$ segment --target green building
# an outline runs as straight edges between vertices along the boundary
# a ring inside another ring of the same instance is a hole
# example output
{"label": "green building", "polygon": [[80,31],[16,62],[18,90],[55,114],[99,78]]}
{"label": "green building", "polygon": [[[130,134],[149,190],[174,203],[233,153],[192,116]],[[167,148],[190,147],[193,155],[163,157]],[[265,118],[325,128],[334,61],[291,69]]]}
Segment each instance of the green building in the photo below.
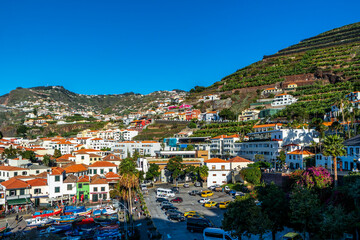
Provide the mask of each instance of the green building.
{"label": "green building", "polygon": [[81,201],[82,198],[81,198],[83,194],[83,197],[84,201],[89,201],[89,194],[90,188],[89,186],[90,180],[89,176],[85,175],[80,177],[79,178],[77,182],[77,200],[80,201]]}

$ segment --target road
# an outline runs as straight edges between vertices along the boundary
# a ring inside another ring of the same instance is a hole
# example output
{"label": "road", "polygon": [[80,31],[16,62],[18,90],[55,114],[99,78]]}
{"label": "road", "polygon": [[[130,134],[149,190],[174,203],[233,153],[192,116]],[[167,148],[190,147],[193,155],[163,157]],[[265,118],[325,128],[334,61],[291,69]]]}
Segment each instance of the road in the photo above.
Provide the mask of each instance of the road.
{"label": "road", "polygon": [[[186,228],[186,222],[173,222],[167,219],[166,213],[160,209],[160,204],[156,202],[156,189],[149,190],[149,195],[145,197],[145,200],[150,213],[155,225],[161,234],[164,236],[163,239],[180,240],[198,240],[203,238],[201,233],[190,233]],[[183,203],[174,203],[174,206],[178,207],[180,212],[192,211],[196,211],[202,214],[207,218],[211,220],[217,227],[220,227],[224,212],[227,210],[223,209],[218,209],[217,207],[209,208],[205,208],[197,201],[202,198],[199,196],[191,196],[187,193],[192,190],[206,190],[199,188],[194,187],[186,188],[180,187],[180,193],[175,195],[184,199]],[[221,192],[214,192],[214,195],[208,198],[214,201],[218,202],[230,200],[233,200],[231,196]],[[168,185],[169,186],[160,186],[163,188],[169,188],[172,186]]]}

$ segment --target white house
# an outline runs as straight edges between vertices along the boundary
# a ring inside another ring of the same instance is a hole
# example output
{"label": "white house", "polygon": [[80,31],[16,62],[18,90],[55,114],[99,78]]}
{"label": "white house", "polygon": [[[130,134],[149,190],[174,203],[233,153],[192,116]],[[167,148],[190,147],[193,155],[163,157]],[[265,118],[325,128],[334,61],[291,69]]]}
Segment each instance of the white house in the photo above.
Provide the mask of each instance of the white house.
{"label": "white house", "polygon": [[304,169],[304,159],[307,157],[314,156],[315,154],[310,152],[306,150],[297,150],[287,153],[286,154],[286,158],[285,162],[290,169]]}
{"label": "white house", "polygon": [[115,144],[113,148],[113,150],[114,154],[119,156],[122,159],[126,158],[128,153],[130,153],[130,156],[134,156],[133,155],[136,150],[140,155],[144,155],[155,156],[157,151],[160,151],[161,147],[160,143],[156,141],[123,141],[125,142],[120,142]]}
{"label": "white house", "polygon": [[89,173],[88,175],[90,176],[99,175],[104,175],[109,172],[113,172],[116,173],[117,171],[117,165],[116,165],[113,163],[105,161],[99,161],[90,165],[88,169]]}
{"label": "white house", "polygon": [[18,157],[20,158],[8,159],[8,164],[9,166],[18,167],[23,167],[27,165],[27,164],[31,164],[30,160],[28,159],[22,158],[22,156]]}
{"label": "white house", "polygon": [[35,206],[43,205],[48,203],[49,191],[49,186],[47,183],[47,179],[39,178],[35,178],[37,179],[34,179],[26,181],[31,187],[30,189],[31,199],[34,202]]}
{"label": "white house", "polygon": [[29,169],[25,168],[16,167],[8,166],[0,166],[0,180],[1,180],[5,181],[10,179],[16,176],[28,176],[29,174]]}
{"label": "white house", "polygon": [[239,170],[243,168],[245,168],[250,164],[254,163],[254,162],[238,156],[237,156],[227,161],[230,162],[230,166],[231,170]]}
{"label": "white house", "polygon": [[54,201],[62,200],[63,190],[63,186],[64,186],[63,182],[66,177],[66,172],[64,169],[57,167],[53,167],[55,168],[52,168],[50,173],[47,174],[47,180],[49,187],[49,198],[51,202]]}
{"label": "white house", "polygon": [[106,201],[110,199],[109,192],[109,185],[105,177],[101,177],[98,175],[96,175],[91,178],[91,179],[89,187],[90,187],[90,192],[89,190],[90,196],[90,202],[95,203],[93,202],[97,202]]}
{"label": "white house", "polygon": [[230,162],[222,159],[217,158],[213,158],[204,161],[209,170],[208,172],[207,187],[209,187],[216,184],[222,185],[228,183],[229,180],[230,182],[231,176],[230,172],[231,172]]}
{"label": "white house", "polygon": [[52,169],[51,168],[44,165],[37,165],[33,164],[28,167],[29,171],[29,175],[37,175],[43,172],[48,172]]}
{"label": "white house", "polygon": [[62,190],[63,196],[64,199],[68,199],[71,203],[73,197],[76,196],[77,192],[76,186],[77,184],[77,177],[73,174],[68,174],[63,182]]}
{"label": "white house", "polygon": [[31,197],[30,192],[30,188],[29,184],[23,181],[16,178],[10,178],[12,179],[3,182],[0,184],[6,188],[6,203],[9,207],[15,205],[26,205],[30,203],[30,199]]}
{"label": "white house", "polygon": [[279,94],[277,95],[276,95],[272,103],[270,104],[273,106],[281,106],[290,105],[296,102],[297,100],[296,98],[289,94]]}
{"label": "white house", "polygon": [[202,120],[208,122],[213,121],[217,121],[221,120],[220,115],[219,117],[218,112],[214,111],[210,111],[205,113],[200,114],[200,120]]}

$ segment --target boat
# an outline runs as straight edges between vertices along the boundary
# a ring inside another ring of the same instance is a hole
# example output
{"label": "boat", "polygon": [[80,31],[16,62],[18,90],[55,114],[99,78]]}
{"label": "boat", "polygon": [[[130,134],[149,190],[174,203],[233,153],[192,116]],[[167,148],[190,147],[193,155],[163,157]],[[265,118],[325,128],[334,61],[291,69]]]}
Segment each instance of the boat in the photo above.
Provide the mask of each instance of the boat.
{"label": "boat", "polygon": [[40,235],[47,235],[51,233],[58,233],[64,230],[60,229],[59,229],[52,226],[49,227],[40,231],[39,232]]}
{"label": "boat", "polygon": [[53,219],[37,217],[35,218],[33,218],[25,220],[27,224],[28,227],[35,226],[41,226],[52,223],[53,222],[55,221]]}
{"label": "boat", "polygon": [[117,215],[105,215],[103,216],[99,216],[93,217],[95,223],[97,223],[101,225],[107,225],[116,223],[118,220],[118,219]]}
{"label": "boat", "polygon": [[50,210],[36,211],[33,215],[32,217],[34,218],[41,217],[48,217],[60,214],[62,210],[63,209],[53,209],[55,210]]}
{"label": "boat", "polygon": [[86,210],[82,212],[77,212],[73,214],[76,216],[84,216],[91,215],[92,211],[92,208],[86,208],[88,209],[84,209]]}
{"label": "boat", "polygon": [[111,215],[117,213],[117,210],[115,210],[111,207],[106,207],[102,210],[102,214],[107,215]]}
{"label": "boat", "polygon": [[63,211],[65,215],[73,214],[77,214],[82,212],[86,212],[88,210],[83,206],[78,206],[80,207],[72,206],[66,206]]}
{"label": "boat", "polygon": [[76,217],[72,215],[63,215],[65,216],[54,217],[50,217],[50,218],[59,223],[71,223],[75,221],[76,219]]}
{"label": "boat", "polygon": [[51,226],[52,227],[58,229],[61,231],[67,231],[72,229],[72,224],[70,223],[56,223]]}
{"label": "boat", "polygon": [[87,217],[89,218],[84,218],[77,222],[76,223],[77,225],[90,224],[94,223],[94,219],[91,217]]}

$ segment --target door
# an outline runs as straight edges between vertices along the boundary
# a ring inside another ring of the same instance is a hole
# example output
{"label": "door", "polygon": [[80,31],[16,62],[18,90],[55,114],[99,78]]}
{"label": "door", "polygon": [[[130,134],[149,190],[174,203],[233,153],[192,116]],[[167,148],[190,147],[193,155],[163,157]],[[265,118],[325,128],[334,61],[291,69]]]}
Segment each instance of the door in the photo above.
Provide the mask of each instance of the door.
{"label": "door", "polygon": [[40,199],[39,198],[35,198],[35,206],[38,207],[40,203]]}
{"label": "door", "polygon": [[92,200],[93,202],[97,202],[98,200],[98,194],[93,194],[93,199]]}

